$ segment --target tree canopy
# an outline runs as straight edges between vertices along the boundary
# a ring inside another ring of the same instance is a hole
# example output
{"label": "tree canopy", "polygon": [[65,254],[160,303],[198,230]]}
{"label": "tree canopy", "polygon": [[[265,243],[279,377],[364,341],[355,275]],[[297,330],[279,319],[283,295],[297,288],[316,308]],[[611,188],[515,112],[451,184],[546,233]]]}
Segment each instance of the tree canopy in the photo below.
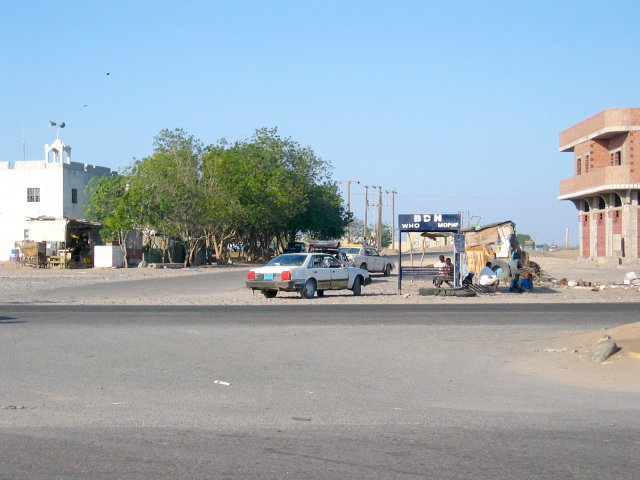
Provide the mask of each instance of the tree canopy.
{"label": "tree canopy", "polygon": [[218,259],[225,261],[229,244],[242,244],[249,255],[255,257],[268,255],[269,249],[295,239],[296,234],[307,234],[319,239],[340,238],[353,217],[343,207],[337,183],[331,180],[331,164],[316,155],[311,148],[301,146],[291,139],[280,137],[276,128],[255,130],[251,138],[229,143],[223,140],[205,147],[200,141],[181,129],[163,130],[155,137],[153,155],[135,161],[118,176],[97,182],[90,190],[91,194],[87,216],[103,223],[103,240],[118,231],[135,228],[160,233],[180,242],[184,246],[186,266],[192,262],[197,251],[204,245],[213,250]]}

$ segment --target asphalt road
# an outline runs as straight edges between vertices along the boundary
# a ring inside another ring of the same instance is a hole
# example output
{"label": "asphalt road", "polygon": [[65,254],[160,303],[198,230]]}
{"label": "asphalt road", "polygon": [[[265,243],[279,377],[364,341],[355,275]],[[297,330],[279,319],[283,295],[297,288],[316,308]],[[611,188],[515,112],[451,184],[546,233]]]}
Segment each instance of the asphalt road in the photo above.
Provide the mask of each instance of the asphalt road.
{"label": "asphalt road", "polygon": [[640,404],[638,395],[577,388],[552,383],[512,367],[544,346],[548,339],[561,334],[615,326],[637,320],[637,305],[569,305],[508,305],[376,306],[161,307],[2,306],[0,313],[0,479],[306,478],[637,479],[640,468]]}

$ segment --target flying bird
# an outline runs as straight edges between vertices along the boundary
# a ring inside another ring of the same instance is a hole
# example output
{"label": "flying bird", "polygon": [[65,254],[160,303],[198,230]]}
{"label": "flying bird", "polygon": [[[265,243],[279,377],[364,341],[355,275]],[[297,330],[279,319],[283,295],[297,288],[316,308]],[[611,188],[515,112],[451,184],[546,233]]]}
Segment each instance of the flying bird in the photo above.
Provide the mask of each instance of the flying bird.
{"label": "flying bird", "polygon": [[105,74],[108,76],[111,74],[108,72]]}

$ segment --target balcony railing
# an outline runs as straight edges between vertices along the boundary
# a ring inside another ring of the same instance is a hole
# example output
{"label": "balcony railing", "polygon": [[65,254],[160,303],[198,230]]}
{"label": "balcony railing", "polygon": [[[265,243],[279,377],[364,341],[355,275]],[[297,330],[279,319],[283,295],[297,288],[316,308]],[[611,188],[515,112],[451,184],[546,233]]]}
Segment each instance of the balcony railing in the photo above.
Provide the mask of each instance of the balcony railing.
{"label": "balcony railing", "polygon": [[640,175],[636,172],[632,173],[630,166],[626,165],[620,166],[611,166],[594,169],[589,172],[566,179],[560,180],[560,197],[586,191],[594,193],[600,191],[613,190],[611,189],[623,188],[627,185],[640,183]]}

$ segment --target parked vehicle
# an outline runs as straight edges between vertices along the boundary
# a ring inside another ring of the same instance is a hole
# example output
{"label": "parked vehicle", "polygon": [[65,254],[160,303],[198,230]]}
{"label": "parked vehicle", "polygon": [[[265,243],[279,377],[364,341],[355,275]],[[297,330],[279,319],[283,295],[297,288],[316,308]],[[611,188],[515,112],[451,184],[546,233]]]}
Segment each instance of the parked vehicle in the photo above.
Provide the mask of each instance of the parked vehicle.
{"label": "parked vehicle", "polygon": [[372,279],[366,270],[343,265],[331,255],[322,253],[297,253],[279,255],[263,266],[249,271],[247,276],[246,287],[254,290],[259,290],[267,298],[274,298],[279,291],[299,292],[301,297],[309,299],[313,297],[316,292],[319,297],[323,297],[326,290],[335,290],[346,289],[351,290],[355,296],[361,295],[362,286],[370,284]]}
{"label": "parked vehicle", "polygon": [[283,253],[301,253],[306,252],[306,244],[303,242],[289,242]]}
{"label": "parked vehicle", "polygon": [[308,242],[308,251],[318,253],[326,253],[333,256],[337,259],[345,266],[352,266],[347,257],[345,253],[340,250],[340,242],[336,241],[318,241],[314,240]]}
{"label": "parked vehicle", "polygon": [[395,268],[394,262],[386,257],[380,255],[376,249],[371,247],[354,244],[347,244],[339,249],[348,256],[349,261],[352,265],[372,273],[381,273],[385,276],[390,276],[391,270]]}

